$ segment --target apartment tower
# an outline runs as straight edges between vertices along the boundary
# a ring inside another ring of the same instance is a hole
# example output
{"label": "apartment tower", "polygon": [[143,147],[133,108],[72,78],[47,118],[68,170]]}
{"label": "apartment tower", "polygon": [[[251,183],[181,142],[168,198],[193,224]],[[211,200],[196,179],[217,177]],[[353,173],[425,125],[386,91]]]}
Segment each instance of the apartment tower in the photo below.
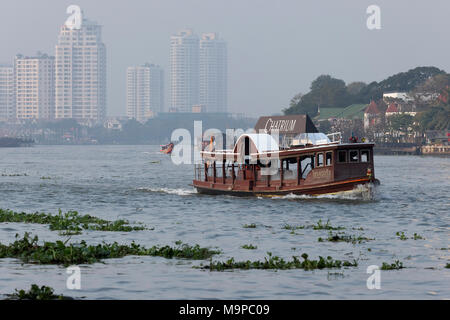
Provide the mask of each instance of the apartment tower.
{"label": "apartment tower", "polygon": [[224,113],[227,112],[227,46],[225,41],[219,38],[217,33],[203,33],[200,42],[200,58],[199,62],[200,82],[200,105],[204,106],[206,112]]}
{"label": "apartment tower", "polygon": [[55,78],[55,58],[47,55],[38,53],[36,57],[27,57],[20,55],[15,56],[15,85],[16,119],[53,119],[55,108],[54,94]]}
{"label": "apartment tower", "polygon": [[14,67],[11,65],[0,65],[0,121],[5,121],[12,120],[16,118],[15,102],[15,90]]}
{"label": "apartment tower", "polygon": [[56,75],[56,87],[55,91],[56,119],[72,118],[82,122],[89,120],[95,122],[100,122],[104,120],[106,116],[106,49],[102,39],[102,27],[96,23],[86,19],[82,19],[81,29],[72,29],[64,25],[61,27],[56,48],[56,59],[55,63]]}
{"label": "apartment tower", "polygon": [[191,112],[193,106],[199,104],[199,38],[195,35],[191,29],[185,29],[172,36],[170,40],[170,88],[171,98],[170,106],[172,111],[185,112]]}
{"label": "apartment tower", "polygon": [[164,110],[164,75],[163,70],[159,65],[151,64],[146,64],[141,66],[129,67],[127,70],[127,114],[128,118],[138,120],[136,121],[144,122],[153,117]]}

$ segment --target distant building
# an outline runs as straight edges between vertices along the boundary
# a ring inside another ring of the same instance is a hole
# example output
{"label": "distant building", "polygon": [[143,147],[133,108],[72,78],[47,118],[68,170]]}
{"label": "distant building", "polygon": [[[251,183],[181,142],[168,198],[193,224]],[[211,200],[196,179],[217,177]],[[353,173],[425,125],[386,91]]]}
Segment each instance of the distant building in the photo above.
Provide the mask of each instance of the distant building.
{"label": "distant building", "polygon": [[16,119],[53,119],[55,115],[55,102],[54,98],[55,80],[55,58],[44,54],[39,54],[34,57],[27,57],[20,55],[15,56],[15,81]]}
{"label": "distant building", "polygon": [[172,36],[170,40],[170,90],[171,94],[170,99],[170,110],[176,110],[179,112],[191,112],[192,106],[199,104],[199,38],[195,35],[191,29],[185,29]]}
{"label": "distant building", "polygon": [[206,112],[210,112],[223,113],[227,112],[227,46],[225,41],[219,38],[218,33],[203,33],[200,42],[200,58],[199,62],[200,74],[200,104],[206,106]]}
{"label": "distant building", "polygon": [[14,71],[14,67],[11,65],[0,65],[0,121],[6,121],[11,120],[16,118],[15,101],[15,90]]}
{"label": "distant building", "polygon": [[397,104],[391,103],[388,107],[385,113],[386,118],[387,117],[391,117],[390,116],[399,114],[399,111],[396,105]]}
{"label": "distant building", "polygon": [[61,27],[56,48],[56,97],[55,101],[56,107],[56,113],[55,115],[57,119],[71,118],[78,120],[82,120],[89,123],[102,121],[106,116],[106,49],[102,39],[102,27],[96,23],[83,18],[81,29],[70,29],[65,25]]}
{"label": "distant building", "polygon": [[160,66],[152,64],[146,64],[142,66],[132,67],[127,68],[127,114],[128,118],[143,122],[155,116],[159,113],[164,111],[164,75],[163,70]]}
{"label": "distant building", "polygon": [[383,96],[383,100],[387,101],[390,99],[397,99],[405,101],[409,101],[414,100],[405,92],[392,92],[390,93],[384,93]]}
{"label": "distant building", "polygon": [[366,109],[364,115],[364,129],[366,130],[370,128],[375,126],[381,122],[381,113],[378,108],[376,103],[373,100]]}

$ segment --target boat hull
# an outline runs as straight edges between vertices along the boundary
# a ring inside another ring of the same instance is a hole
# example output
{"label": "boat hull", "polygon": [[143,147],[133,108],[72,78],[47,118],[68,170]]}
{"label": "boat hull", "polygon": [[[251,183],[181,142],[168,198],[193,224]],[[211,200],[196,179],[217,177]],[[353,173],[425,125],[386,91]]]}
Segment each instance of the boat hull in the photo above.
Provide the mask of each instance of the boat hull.
{"label": "boat hull", "polygon": [[290,195],[290,194],[299,195],[309,195],[314,196],[318,195],[333,194],[342,192],[351,191],[361,185],[378,185],[381,183],[376,179],[362,178],[360,179],[355,179],[330,183],[326,184],[318,185],[299,186],[295,188],[288,188],[277,190],[236,190],[231,187],[225,188],[219,188],[215,186],[210,187],[202,186],[194,182],[194,186],[200,194],[215,195],[229,195],[241,197],[249,197],[253,196],[260,197],[268,197]]}

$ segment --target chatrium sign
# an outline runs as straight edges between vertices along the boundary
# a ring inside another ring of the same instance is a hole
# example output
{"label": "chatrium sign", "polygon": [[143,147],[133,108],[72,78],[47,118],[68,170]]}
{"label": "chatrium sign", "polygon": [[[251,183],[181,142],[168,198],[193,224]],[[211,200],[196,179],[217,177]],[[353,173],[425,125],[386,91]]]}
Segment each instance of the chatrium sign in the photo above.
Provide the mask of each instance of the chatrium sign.
{"label": "chatrium sign", "polygon": [[297,120],[274,120],[271,118],[269,118],[266,123],[265,128],[264,127],[266,134],[275,130],[288,132],[289,131],[294,131]]}
{"label": "chatrium sign", "polygon": [[281,134],[289,134],[312,133],[318,133],[317,129],[314,125],[310,118],[306,115],[291,115],[289,116],[281,116],[261,117],[258,121],[255,127],[255,131],[261,133],[261,132],[269,134],[272,132],[277,131]]}

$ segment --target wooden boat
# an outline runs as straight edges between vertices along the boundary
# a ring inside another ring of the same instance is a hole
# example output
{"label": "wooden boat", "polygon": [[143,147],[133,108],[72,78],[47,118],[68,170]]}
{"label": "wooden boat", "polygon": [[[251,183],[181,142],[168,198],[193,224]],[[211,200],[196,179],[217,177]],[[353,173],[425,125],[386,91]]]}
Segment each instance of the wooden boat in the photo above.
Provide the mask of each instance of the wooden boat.
{"label": "wooden boat", "polygon": [[171,154],[173,150],[174,146],[174,143],[170,143],[166,145],[162,145],[161,148],[160,152],[166,154]]}
{"label": "wooden boat", "polygon": [[[195,177],[193,184],[200,194],[224,194],[240,196],[273,196],[293,194],[298,195],[315,195],[335,193],[352,190],[359,185],[379,184],[374,172],[373,143],[359,142],[353,138],[350,143],[342,143],[340,138],[336,139],[340,134],[335,134],[330,137],[318,132],[311,120],[305,115],[298,116],[274,117],[264,117],[259,120],[255,130],[263,133],[241,135],[237,140],[232,150],[205,150],[201,152],[202,163],[195,166]],[[276,129],[279,133],[278,141],[270,133]]]}

